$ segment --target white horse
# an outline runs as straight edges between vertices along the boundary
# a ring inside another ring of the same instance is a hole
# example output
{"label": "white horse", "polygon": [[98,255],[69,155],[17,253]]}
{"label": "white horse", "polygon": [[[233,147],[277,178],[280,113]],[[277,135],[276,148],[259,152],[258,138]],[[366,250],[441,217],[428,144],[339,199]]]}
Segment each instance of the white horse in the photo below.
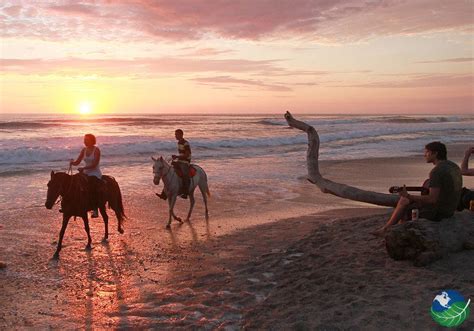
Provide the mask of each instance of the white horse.
{"label": "white horse", "polygon": [[[164,189],[168,197],[169,209],[169,219],[166,227],[170,229],[171,217],[182,223],[182,219],[175,215],[173,210],[176,202],[177,197],[181,190],[182,180],[177,174],[172,165],[168,164],[160,155],[160,158],[156,159],[152,157],[153,162],[153,169],[154,177],[153,181],[155,185],[159,185],[161,179],[164,184]],[[194,191],[197,185],[201,191],[205,207],[205,216],[207,221],[209,218],[207,203],[207,196],[211,197],[207,181],[207,176],[204,170],[200,167],[194,164],[192,165],[196,170],[196,174],[190,178],[190,182],[188,194],[190,201],[190,207],[186,221],[190,221],[191,214],[195,203],[194,195]]]}

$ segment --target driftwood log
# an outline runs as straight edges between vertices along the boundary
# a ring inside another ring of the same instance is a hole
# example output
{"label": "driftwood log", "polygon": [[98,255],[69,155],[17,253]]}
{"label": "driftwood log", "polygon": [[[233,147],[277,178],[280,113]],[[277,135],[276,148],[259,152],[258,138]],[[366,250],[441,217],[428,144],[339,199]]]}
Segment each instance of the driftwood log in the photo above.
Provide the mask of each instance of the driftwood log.
{"label": "driftwood log", "polygon": [[[394,226],[387,232],[385,239],[387,251],[390,256],[397,260],[408,259],[414,261],[415,265],[425,265],[441,258],[451,252],[455,252],[464,249],[474,249],[474,213],[467,211],[461,213],[457,213],[449,219],[437,222],[421,219],[417,221]],[[317,131],[311,126],[294,118],[290,112],[286,112],[285,118],[289,126],[306,132],[308,137],[307,164],[308,180],[319,187],[323,193],[329,193],[342,198],[363,202],[376,205],[392,207],[396,206],[399,197],[396,195],[380,193],[365,190],[328,180],[321,175],[319,169],[319,150],[320,140]]]}
{"label": "driftwood log", "polygon": [[285,118],[289,126],[306,132],[308,136],[307,165],[308,175],[308,180],[319,187],[323,193],[329,193],[337,196],[343,198],[377,205],[393,207],[396,206],[399,197],[391,194],[378,193],[370,191],[362,190],[358,188],[339,183],[323,178],[319,170],[319,152],[320,140],[317,131],[311,126],[303,122],[297,120],[287,111]]}

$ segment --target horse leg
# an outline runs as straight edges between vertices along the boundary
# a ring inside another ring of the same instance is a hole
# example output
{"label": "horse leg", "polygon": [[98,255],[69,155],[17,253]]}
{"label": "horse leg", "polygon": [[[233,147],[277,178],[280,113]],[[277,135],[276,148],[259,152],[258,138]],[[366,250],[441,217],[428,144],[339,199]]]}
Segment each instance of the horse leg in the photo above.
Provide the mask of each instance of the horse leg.
{"label": "horse leg", "polygon": [[175,196],[175,199],[173,203],[173,208],[171,210],[171,214],[173,218],[174,219],[179,222],[182,223],[182,221],[180,217],[176,216],[176,214],[174,212],[174,206],[177,200],[177,196]]}
{"label": "horse leg", "polygon": [[[115,213],[118,221],[118,231],[121,235],[122,234],[124,233],[123,222],[124,217],[125,217],[122,197],[120,188],[117,182],[115,180],[112,182],[113,186],[110,192],[113,192],[112,196],[113,196],[112,203],[110,199],[109,200],[109,206],[111,206]],[[104,209],[105,207],[105,200],[104,202]]]}
{"label": "horse leg", "polygon": [[180,222],[182,222],[181,219],[174,214],[174,207],[176,202],[177,196],[174,194],[169,197],[169,219],[166,228],[170,228],[172,217],[176,220]]}
{"label": "horse leg", "polygon": [[90,234],[90,230],[89,225],[88,216],[86,213],[85,216],[82,217],[84,223],[84,227],[87,234],[88,240],[88,242],[86,246],[86,250],[90,250],[91,248],[91,242],[92,240]]}
{"label": "horse leg", "polygon": [[124,230],[122,226],[122,222],[120,218],[118,221],[118,232],[121,234],[125,233],[124,232]]}
{"label": "horse leg", "polygon": [[[105,232],[104,236],[102,241],[104,242],[107,241],[109,232],[108,229],[108,216],[106,210],[105,205],[101,205],[103,206],[100,206],[99,210],[104,222]],[[120,232],[120,229],[119,230]]]}
{"label": "horse leg", "polygon": [[206,220],[209,220],[208,206],[207,203],[207,195],[206,195],[208,190],[207,185],[207,183],[201,184],[200,182],[199,187],[199,188],[201,192],[203,199],[205,207],[205,216]]}
{"label": "horse leg", "polygon": [[189,222],[190,220],[191,215],[194,207],[195,201],[194,195],[194,191],[191,191],[189,195],[190,202],[190,206],[187,217],[186,222]]}
{"label": "horse leg", "polygon": [[169,208],[169,217],[168,222],[166,226],[167,229],[171,228],[170,227],[171,222],[171,218],[173,214],[173,210],[176,199],[176,197],[175,195],[171,195],[168,200]]}
{"label": "horse leg", "polygon": [[56,251],[53,256],[53,258],[58,259],[59,257],[59,253],[62,247],[62,243],[66,228],[67,228],[68,223],[71,216],[69,215],[65,215],[64,213],[63,218],[63,220],[62,227],[60,231],[59,239]]}

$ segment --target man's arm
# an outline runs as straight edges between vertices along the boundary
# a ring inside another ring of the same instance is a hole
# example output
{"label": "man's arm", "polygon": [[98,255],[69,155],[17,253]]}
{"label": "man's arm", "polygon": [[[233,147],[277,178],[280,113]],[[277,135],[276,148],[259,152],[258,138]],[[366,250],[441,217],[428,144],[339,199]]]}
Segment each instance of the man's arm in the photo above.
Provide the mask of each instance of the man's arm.
{"label": "man's arm", "polygon": [[178,157],[180,158],[178,159],[187,160],[189,159],[191,154],[189,149],[186,149],[182,155],[181,153]]}
{"label": "man's arm", "polygon": [[469,169],[468,163],[469,161],[470,155],[474,153],[474,147],[471,147],[467,149],[465,153],[464,158],[461,165],[461,171],[462,175],[469,176],[474,176],[474,169]]}
{"label": "man's arm", "polygon": [[427,195],[414,195],[406,194],[406,196],[410,201],[411,202],[415,202],[419,203],[423,205],[432,205],[436,204],[439,198],[440,192],[440,188],[436,187],[433,187],[429,188],[429,194]]}

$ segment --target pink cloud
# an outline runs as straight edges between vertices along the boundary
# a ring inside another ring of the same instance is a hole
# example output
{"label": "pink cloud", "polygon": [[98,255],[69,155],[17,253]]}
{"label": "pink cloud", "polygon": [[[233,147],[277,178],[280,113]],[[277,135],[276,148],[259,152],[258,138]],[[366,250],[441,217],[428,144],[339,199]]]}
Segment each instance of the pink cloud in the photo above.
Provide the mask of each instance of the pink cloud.
{"label": "pink cloud", "polygon": [[231,50],[221,50],[213,48],[200,48],[196,49],[188,47],[188,48],[182,50],[185,50],[190,51],[184,54],[181,55],[184,56],[211,56],[223,54],[228,54],[234,52]]}
{"label": "pink cloud", "polygon": [[432,60],[415,62],[416,63],[424,64],[437,63],[456,63],[473,62],[474,60],[474,58],[451,58],[449,59]]}
{"label": "pink cloud", "polygon": [[0,72],[7,72],[26,75],[50,75],[54,74],[59,75],[81,75],[130,76],[135,75],[146,77],[153,77],[165,73],[184,73],[207,72],[243,72],[251,73],[261,71],[275,72],[284,71],[284,69],[277,66],[274,61],[259,61],[232,59],[222,60],[199,59],[185,58],[168,58],[123,60],[101,59],[84,59],[71,58],[67,59],[52,60],[34,59],[4,59],[0,60]]}
{"label": "pink cloud", "polygon": [[[26,36],[52,40],[73,39],[83,37],[114,40],[145,40],[153,37],[175,41],[205,38],[210,35],[222,38],[235,39],[287,38],[292,37],[341,42],[361,40],[378,36],[411,34],[438,31],[454,30],[467,32],[472,31],[472,14],[473,4],[469,1],[419,0],[406,1],[392,0],[378,1],[356,0],[257,0],[217,0],[213,1],[203,0],[123,0],[83,1],[79,4],[75,1],[65,1],[59,5],[53,0],[32,5],[24,4],[20,14],[18,9],[7,6],[1,9],[0,24],[2,35],[8,37]],[[37,12],[37,16],[28,16],[28,11],[34,8]]]}
{"label": "pink cloud", "polygon": [[281,85],[271,84],[263,83],[265,82],[255,80],[239,79],[228,76],[216,76],[218,77],[195,78],[191,80],[201,83],[205,85],[210,85],[222,87],[222,85],[229,85],[239,87],[245,86],[249,86],[260,87],[266,90],[284,92],[292,91],[292,89],[288,87]]}
{"label": "pink cloud", "polygon": [[98,8],[93,5],[82,4],[76,3],[71,3],[73,4],[61,5],[52,5],[48,7],[51,11],[56,12],[59,14],[72,15],[88,15],[95,16],[99,14],[99,13],[97,9]]}
{"label": "pink cloud", "polygon": [[407,78],[402,76],[400,80],[384,81],[373,82],[353,85],[345,85],[333,86],[336,87],[347,87],[370,88],[416,88],[439,87],[459,86],[472,87],[474,86],[474,74],[425,74]]}
{"label": "pink cloud", "polygon": [[9,16],[17,16],[20,14],[22,7],[18,5],[12,5],[14,6],[9,6],[2,8],[2,12]]}

